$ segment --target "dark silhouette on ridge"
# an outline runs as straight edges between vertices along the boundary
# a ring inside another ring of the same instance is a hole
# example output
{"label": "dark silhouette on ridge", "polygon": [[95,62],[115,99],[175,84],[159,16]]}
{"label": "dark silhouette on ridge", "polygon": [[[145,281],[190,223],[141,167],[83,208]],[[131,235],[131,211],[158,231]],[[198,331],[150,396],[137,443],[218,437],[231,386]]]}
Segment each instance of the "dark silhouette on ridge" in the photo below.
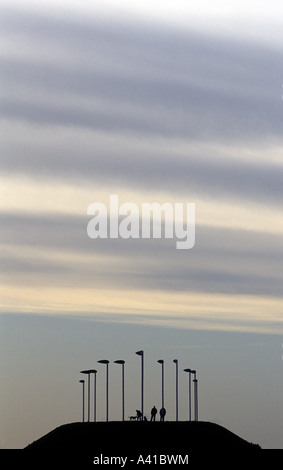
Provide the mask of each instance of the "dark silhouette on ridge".
{"label": "dark silhouette on ridge", "polygon": [[160,410],[160,421],[164,421],[166,413],[166,410],[163,406]]}
{"label": "dark silhouette on ridge", "polygon": [[156,419],[157,410],[155,406],[153,406],[153,408],[151,410],[151,421],[155,421]]}
{"label": "dark silhouette on ridge", "polygon": [[143,416],[140,410],[136,410],[137,416],[137,421],[142,421],[143,420]]}

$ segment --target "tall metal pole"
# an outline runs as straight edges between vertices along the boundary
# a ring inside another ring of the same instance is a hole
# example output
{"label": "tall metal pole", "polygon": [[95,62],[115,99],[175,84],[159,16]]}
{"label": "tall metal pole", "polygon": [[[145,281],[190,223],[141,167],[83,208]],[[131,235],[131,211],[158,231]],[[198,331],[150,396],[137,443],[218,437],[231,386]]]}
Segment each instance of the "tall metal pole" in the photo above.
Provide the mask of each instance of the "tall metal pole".
{"label": "tall metal pole", "polygon": [[106,420],[108,423],[109,415],[109,364],[107,361],[106,368],[106,387],[107,399],[106,416]]}
{"label": "tall metal pole", "polygon": [[144,351],[142,350],[136,352],[137,355],[141,356],[141,407],[142,421],[144,418]]}
{"label": "tall metal pole", "polygon": [[88,376],[88,423],[90,420],[90,375],[91,371],[89,370],[84,370],[80,372],[83,374],[87,374]]}
{"label": "tall metal pole", "polygon": [[193,379],[194,387],[194,420],[197,421],[198,421],[198,386],[198,382],[196,378],[196,370],[192,370],[191,373],[194,374],[194,381]]}
{"label": "tall metal pole", "polygon": [[85,381],[83,380],[78,381],[83,384],[83,390],[82,405],[82,421],[84,424],[84,406],[85,408],[84,402],[85,390],[84,392]]}
{"label": "tall metal pole", "polygon": [[194,421],[195,419],[195,386],[194,381],[196,378],[196,370],[192,370],[191,372],[194,376],[193,380],[194,396]]}
{"label": "tall metal pole", "polygon": [[122,363],[122,421],[124,421],[125,417],[125,396],[124,379],[124,367],[125,363]]}
{"label": "tall metal pole", "polygon": [[88,371],[90,372],[88,373],[92,374],[93,372],[94,376],[94,403],[93,408],[94,418],[94,422],[96,422],[96,376],[97,370],[93,369]]}
{"label": "tall metal pole", "polygon": [[108,367],[109,363],[109,360],[99,360],[98,363],[106,364],[106,420],[108,423],[109,413],[109,371]]}
{"label": "tall metal pole", "polygon": [[195,403],[195,421],[198,421],[198,381],[199,380],[195,379],[192,381],[194,382],[194,386],[195,390],[194,389]]}
{"label": "tall metal pole", "polygon": [[191,421],[191,376],[192,370],[190,369],[184,369],[184,371],[189,373],[189,402],[188,400],[189,404],[188,408],[189,410],[189,421]]}
{"label": "tall metal pole", "polygon": [[176,365],[176,421],[178,421],[178,361],[179,360],[175,359],[173,361]]}
{"label": "tall metal pole", "polygon": [[96,422],[96,372],[94,372],[94,422]]}
{"label": "tall metal pole", "polygon": [[164,408],[164,360],[158,360],[157,362],[161,364],[162,366],[162,408]]}
{"label": "tall metal pole", "polygon": [[88,423],[90,420],[90,374],[88,374]]}
{"label": "tall metal pole", "polygon": [[124,421],[125,401],[125,397],[124,384],[124,369],[125,361],[123,360],[117,360],[113,362],[122,365],[122,421]]}

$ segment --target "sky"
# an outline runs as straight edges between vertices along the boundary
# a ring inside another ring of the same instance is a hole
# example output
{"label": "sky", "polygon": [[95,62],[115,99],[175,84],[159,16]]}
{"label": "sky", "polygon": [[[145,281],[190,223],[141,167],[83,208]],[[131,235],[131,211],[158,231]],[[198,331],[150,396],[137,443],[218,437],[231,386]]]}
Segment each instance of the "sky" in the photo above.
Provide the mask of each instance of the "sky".
{"label": "sky", "polygon": [[[1,0],[1,88],[0,125],[1,141],[0,172],[1,259],[0,320],[1,347],[0,440],[1,448],[21,448],[59,425],[81,419],[80,369],[98,368],[99,419],[104,420],[104,369],[97,359],[125,359],[128,390],[126,415],[133,414],[139,403],[139,360],[134,351],[144,348],[146,365],[146,409],[160,405],[160,367],[156,360],[165,359],[167,417],[174,420],[174,357],[179,359],[181,368],[195,368],[199,377],[199,419],[219,423],[244,438],[267,448],[283,448],[282,392],[283,342],[282,253],[283,216],[282,151],[283,62],[281,46],[283,38],[283,7],[280,1],[182,1],[147,1]],[[88,206],[96,201],[108,206],[112,194],[118,195],[120,203],[194,203],[196,212],[195,246],[188,250],[177,250],[174,239],[90,239],[87,234]],[[120,418],[120,367],[111,364],[110,420]],[[180,403],[182,419],[187,419],[187,374],[180,374]]]}

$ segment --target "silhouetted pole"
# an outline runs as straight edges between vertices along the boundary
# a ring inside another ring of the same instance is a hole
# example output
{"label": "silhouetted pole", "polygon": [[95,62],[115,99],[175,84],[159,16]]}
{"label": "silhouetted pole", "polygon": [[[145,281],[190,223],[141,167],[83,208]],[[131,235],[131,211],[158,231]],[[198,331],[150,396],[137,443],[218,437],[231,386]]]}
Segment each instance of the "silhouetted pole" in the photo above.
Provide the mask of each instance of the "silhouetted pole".
{"label": "silhouetted pole", "polygon": [[198,421],[198,381],[199,380],[195,379],[192,381],[194,382],[195,390],[194,394],[195,396],[195,421]]}
{"label": "silhouetted pole", "polygon": [[184,369],[184,371],[189,373],[189,421],[191,421],[191,376],[192,370],[190,369]]}
{"label": "silhouetted pole", "polygon": [[108,423],[109,407],[109,372],[108,368],[109,362],[108,360],[99,360],[98,363],[106,364],[106,420]]}
{"label": "silhouetted pole", "polygon": [[192,370],[191,373],[194,374],[194,381],[193,379],[194,387],[194,420],[197,421],[198,421],[198,382],[196,378],[196,371],[194,370]]}
{"label": "silhouetted pole", "polygon": [[80,372],[83,374],[87,374],[88,376],[88,423],[90,420],[90,372],[91,374],[90,370],[84,370]]}
{"label": "silhouetted pole", "polygon": [[94,375],[94,422],[96,422],[96,378],[97,370],[91,369],[93,370],[89,370],[90,374],[93,373]]}
{"label": "silhouetted pole", "polygon": [[85,381],[83,380],[78,381],[83,384],[83,392],[82,397],[83,395],[82,402],[82,422],[84,422],[84,406],[85,408],[84,401],[85,392],[84,389]]}
{"label": "silhouetted pole", "polygon": [[122,365],[122,421],[124,421],[125,402],[124,385],[124,369],[125,361],[123,360],[117,360],[113,362]]}
{"label": "silhouetted pole", "polygon": [[162,408],[164,408],[164,360],[158,360],[157,362],[161,364],[162,366]]}
{"label": "silhouetted pole", "polygon": [[178,361],[179,360],[175,359],[173,361],[176,365],[176,421],[178,421]]}
{"label": "silhouetted pole", "polygon": [[144,417],[144,351],[142,350],[136,352],[137,355],[141,356],[141,405],[142,421]]}
{"label": "silhouetted pole", "polygon": [[94,422],[96,422],[96,371],[94,374]]}

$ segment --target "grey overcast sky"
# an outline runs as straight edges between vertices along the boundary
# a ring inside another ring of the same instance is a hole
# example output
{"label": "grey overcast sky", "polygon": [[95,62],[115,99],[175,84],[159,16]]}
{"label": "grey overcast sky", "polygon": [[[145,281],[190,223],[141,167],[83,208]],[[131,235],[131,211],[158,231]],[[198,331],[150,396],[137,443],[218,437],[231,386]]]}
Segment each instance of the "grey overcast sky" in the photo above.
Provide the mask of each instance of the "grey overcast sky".
{"label": "grey overcast sky", "polygon": [[[22,447],[59,424],[80,419],[79,369],[94,366],[96,360],[105,355],[117,360],[116,353],[130,360],[128,376],[136,374],[134,350],[146,348],[148,353],[148,409],[158,397],[159,385],[155,363],[161,353],[168,362],[168,390],[175,356],[184,362],[184,367],[199,367],[201,400],[200,419],[218,422],[247,439],[267,447],[283,447],[282,417],[276,411],[282,404],[282,281],[283,187],[282,182],[283,8],[280,1],[196,1],[67,1],[1,0],[1,88],[0,125],[1,139],[0,173],[1,259],[1,375],[5,378],[0,397],[1,447]],[[196,244],[191,250],[176,250],[174,239],[91,239],[87,237],[88,206],[95,201],[109,206],[109,195],[118,194],[120,203],[131,202],[140,207],[143,202],[196,203]],[[128,413],[135,411],[138,391],[133,390],[128,403]],[[119,417],[120,406],[113,394],[112,419]],[[185,420],[186,377],[182,378],[183,415]],[[167,416],[175,417],[173,400]],[[51,392],[46,404],[44,400],[46,385]],[[272,405],[266,398],[272,393]]]}

